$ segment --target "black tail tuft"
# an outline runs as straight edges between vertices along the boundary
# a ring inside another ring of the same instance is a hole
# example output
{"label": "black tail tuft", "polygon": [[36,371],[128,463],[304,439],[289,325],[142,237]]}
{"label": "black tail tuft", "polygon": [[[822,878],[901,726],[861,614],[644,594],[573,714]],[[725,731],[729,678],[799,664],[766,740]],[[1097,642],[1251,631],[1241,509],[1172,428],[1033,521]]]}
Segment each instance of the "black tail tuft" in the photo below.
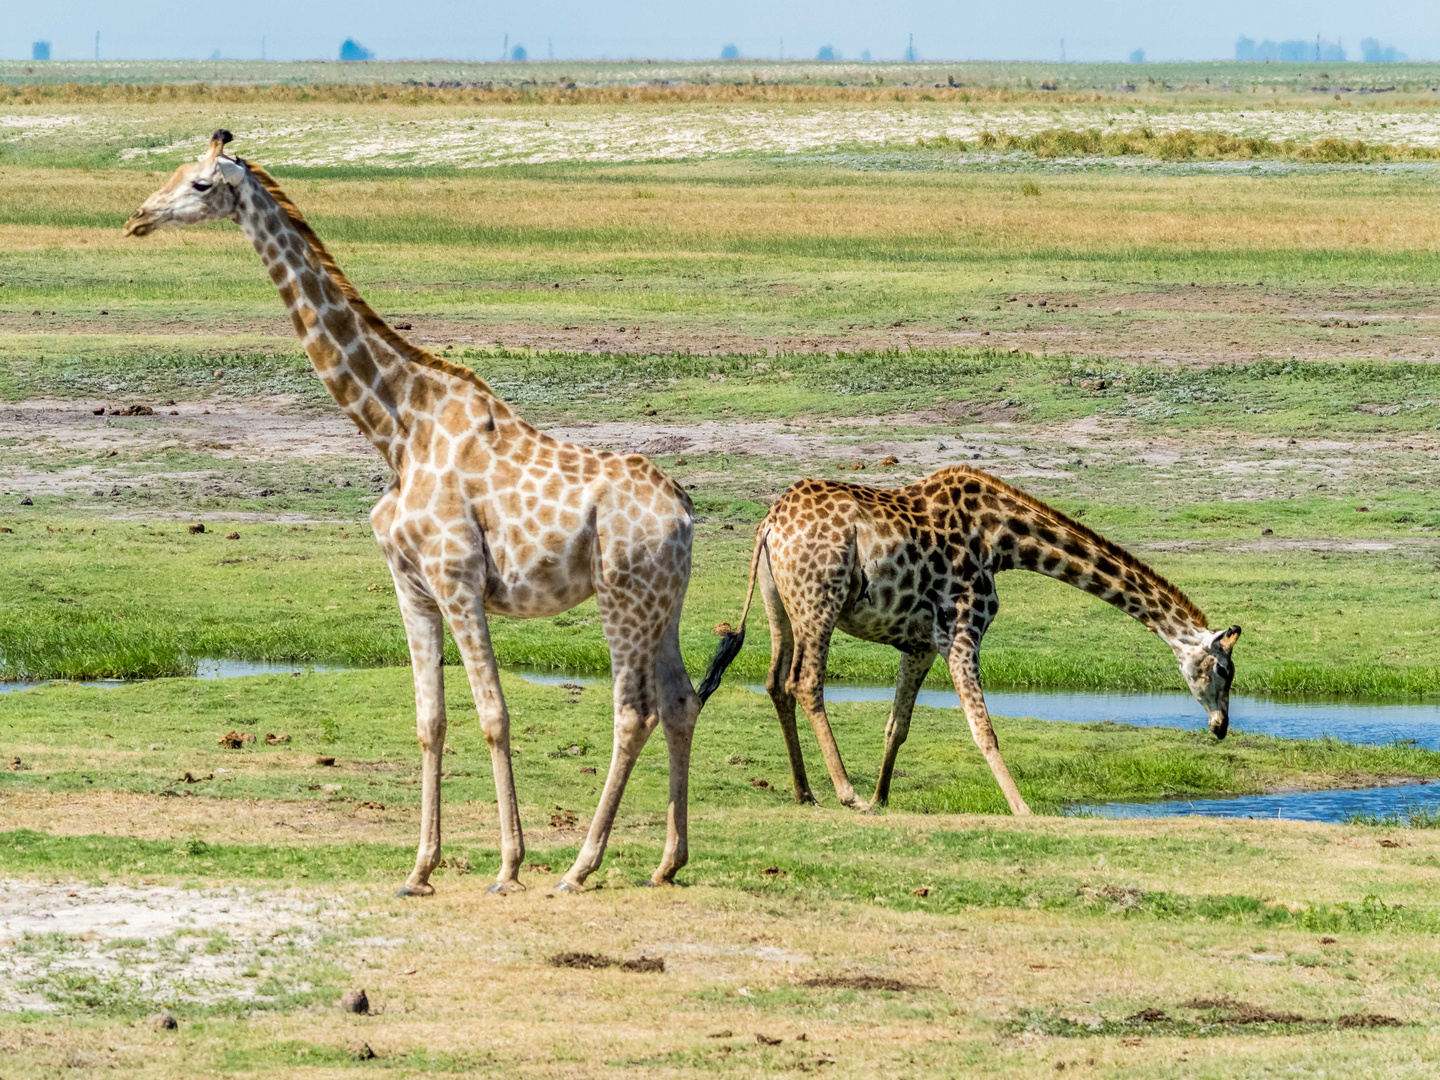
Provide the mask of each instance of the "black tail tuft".
{"label": "black tail tuft", "polygon": [[740,630],[727,633],[722,636],[705,677],[696,690],[697,695],[702,706],[719,686],[724,672],[739,653],[744,641],[744,626]]}

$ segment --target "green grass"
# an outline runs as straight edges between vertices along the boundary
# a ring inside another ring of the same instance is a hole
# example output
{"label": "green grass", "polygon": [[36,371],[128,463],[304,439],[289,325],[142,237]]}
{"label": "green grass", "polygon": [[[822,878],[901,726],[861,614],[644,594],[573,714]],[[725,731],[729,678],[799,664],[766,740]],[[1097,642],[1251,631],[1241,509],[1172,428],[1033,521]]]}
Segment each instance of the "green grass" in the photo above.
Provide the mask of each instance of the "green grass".
{"label": "green grass", "polygon": [[[209,656],[363,666],[408,663],[403,629],[382,557],[365,524],[258,525],[239,522],[240,540],[223,539],[231,524],[217,514],[204,535],[192,536],[179,523],[140,524],[48,517],[10,510],[16,532],[0,537],[9,572],[0,584],[0,600],[11,614],[0,628],[1,671],[9,678],[126,678],[187,673],[196,659]],[[1157,568],[1186,587],[1216,621],[1238,621],[1248,629],[1238,657],[1237,692],[1430,696],[1440,691],[1433,611],[1430,563],[1406,553],[1282,551],[1268,558],[1217,559],[1205,553],[1155,556]],[[1012,573],[1000,577],[1001,609],[981,657],[987,684],[1122,689],[1183,688],[1172,657],[1161,642],[1105,604],[1039,575]],[[692,672],[703,670],[714,647],[713,626],[738,614],[751,544],[746,532],[702,527],[682,630],[682,647]],[[536,620],[492,619],[495,648],[503,665],[607,671],[608,654],[593,600],[564,615]],[[898,653],[837,634],[829,663],[833,677],[882,682],[893,681]],[[769,664],[763,613],[754,613],[751,640],[733,667],[735,677],[759,680]],[[1229,519],[1198,525],[1188,512],[1168,523],[1158,514],[1156,527],[1190,535],[1208,527],[1220,533]],[[944,685],[944,667],[936,666],[931,684]]]}
{"label": "green grass", "polygon": [[[57,685],[0,696],[0,721],[25,768],[0,773],[0,791],[117,792],[177,798],[321,799],[415,805],[419,797],[413,728],[413,693],[408,669],[217,680],[174,679],[116,688]],[[1440,754],[1406,745],[1365,746],[1240,734],[1218,744],[1207,732],[1010,718],[996,723],[1007,761],[1024,796],[1037,811],[1054,812],[1071,803],[1262,792],[1278,786],[1343,786],[1381,778],[1440,776]],[[533,685],[507,675],[519,785],[570,805],[586,805],[600,777],[580,769],[606,766],[612,719],[608,687],[602,683],[579,692]],[[706,710],[697,741],[691,800],[697,805],[774,809],[790,803],[789,775],[770,702],[763,692],[726,687]],[[920,708],[903,754],[891,801],[898,811],[1004,813],[1005,805],[957,710]],[[493,800],[489,762],[462,673],[447,670],[447,701],[451,718],[446,789],[453,800]],[[829,712],[856,787],[873,791],[887,704],[835,703]],[[658,739],[645,753],[631,786],[641,804],[663,798],[666,782],[664,744]],[[287,878],[304,869],[313,874],[346,876],[359,864],[342,861],[325,870],[293,857],[260,858],[268,876]],[[183,864],[234,867],[204,843],[191,852],[181,843],[173,854]],[[234,730],[255,734],[258,740],[239,752],[219,749],[216,736]],[[824,766],[807,734],[812,785],[823,792]],[[320,753],[340,759],[339,770],[318,769],[310,762]],[[290,734],[290,743],[265,745],[266,733]]]}

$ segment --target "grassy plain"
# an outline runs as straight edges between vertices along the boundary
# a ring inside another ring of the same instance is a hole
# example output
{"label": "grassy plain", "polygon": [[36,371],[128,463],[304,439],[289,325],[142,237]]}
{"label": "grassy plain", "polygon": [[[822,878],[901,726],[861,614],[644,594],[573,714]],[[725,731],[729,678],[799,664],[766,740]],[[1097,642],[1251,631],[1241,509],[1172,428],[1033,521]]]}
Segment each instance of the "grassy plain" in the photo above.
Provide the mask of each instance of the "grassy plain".
{"label": "grassy plain", "polygon": [[[704,517],[685,635],[691,665],[703,664],[711,625],[735,616],[751,524],[797,475],[850,476],[853,463],[899,458],[876,482],[908,481],[959,456],[1008,476],[1145,554],[1219,619],[1248,625],[1238,685],[1247,691],[1434,693],[1437,675],[1431,578],[1440,513],[1432,498],[1440,390],[1430,364],[1436,348],[1429,188],[1413,178],[1358,173],[1252,177],[1039,175],[1040,196],[1026,196],[1013,174],[887,174],[725,162],[667,166],[509,170],[480,178],[287,180],[367,295],[418,338],[473,366],[537,421],[583,440],[649,452],[690,486]],[[360,519],[383,479],[364,445],[320,425],[329,406],[292,339],[257,260],[232,229],[122,242],[114,228],[157,177],[113,171],[99,193],[81,171],[10,170],[0,343],[0,392],[17,405],[17,438],[0,452],[9,471],[13,617],[0,633],[6,672],[33,676],[177,673],[202,654],[352,663],[404,662],[385,571]],[[1051,583],[1013,576],[984,660],[991,682],[1133,688],[1178,685],[1169,656],[1114,612]],[[592,607],[559,619],[497,627],[506,661],[594,670],[606,660]],[[849,641],[835,652],[835,674],[888,679],[894,655]],[[201,539],[107,517],[203,513],[212,529]],[[94,419],[89,405],[175,399],[178,417]],[[156,557],[187,570],[156,587],[145,584]],[[743,654],[737,674],[763,671],[763,645]],[[277,450],[276,423],[296,440]],[[251,521],[235,545],[219,537]]]}
{"label": "grassy plain", "polygon": [[[1434,1075],[1440,833],[1390,824],[1092,820],[1050,816],[1070,802],[1347,786],[1440,776],[1436,753],[1382,746],[999,718],[1005,756],[1039,818],[1009,819],[957,711],[919,709],[885,815],[793,806],[769,700],[743,687],[766,663],[762,620],[696,733],[691,861],[679,890],[634,889],[658,858],[666,818],[663,748],[642,755],[597,890],[563,899],[548,887],[576,851],[609,758],[608,686],[536,686],[506,675],[529,856],[523,897],[483,897],[496,857],[488,759],[458,670],[447,670],[446,860],[432,902],[395,901],[418,829],[418,786],[409,680],[391,585],[363,515],[388,476],[319,390],[256,259],[230,225],[125,242],[117,227],[198,137],[242,111],[266,157],[367,297],[418,340],[472,366],[539,424],[582,442],[648,453],[690,488],[701,518],[682,642],[693,670],[738,608],[752,528],[776,493],[802,474],[899,484],[961,459],[1011,479],[1129,546],[1190,592],[1217,624],[1243,623],[1238,690],[1434,697],[1440,689],[1436,588],[1440,403],[1432,166],[1076,159],[913,145],[918,132],[988,124],[1017,134],[1172,121],[1216,126],[1253,110],[1254,136],[1312,139],[1333,121],[1353,141],[1431,145],[1431,67],[1220,65],[777,68],[745,62],[741,88],[722,65],[576,67],[169,67],[0,66],[12,99],[0,155],[0,649],[0,677],[178,675],[204,656],[380,666],[291,677],[41,687],[1,696],[0,867],[0,916],[35,920],[0,962],[0,1045],[7,1076],[456,1074],[556,1076],[827,1075],[1180,1077]],[[1165,648],[1109,608],[1046,579],[1008,574],[983,661],[986,682],[1117,689],[1179,686]],[[688,123],[706,140],[728,124],[838,132],[874,120],[879,143],[701,154],[685,161],[579,160],[595,133]],[[341,163],[350,143],[502,121],[540,148],[570,158],[478,170],[434,162]],[[555,619],[493,625],[503,662],[604,672],[603,642],[590,604]],[[873,785],[886,706],[836,703],[831,715],[857,787]],[[885,681],[896,662],[885,650],[837,638],[833,674]],[[563,951],[666,958],[664,974],[551,966]],[[458,82],[367,105],[316,83]],[[372,1016],[336,1013],[341,988],[367,987]],[[165,1004],[180,1028],[154,1032],[144,1017]],[[216,737],[232,730],[258,740],[224,751]],[[147,933],[108,925],[123,907]],[[113,81],[194,85],[131,92]],[[137,403],[156,415],[95,414]]]}
{"label": "grassy plain", "polygon": [[[1440,845],[1434,832],[1246,821],[1123,822],[994,816],[993,782],[950,711],[919,709],[890,813],[875,818],[789,804],[783,758],[764,696],[724,688],[696,736],[691,863],[681,890],[634,889],[657,856],[664,832],[664,749],[642,755],[598,890],[558,899],[548,887],[575,852],[607,753],[608,687],[534,686],[509,677],[531,891],[503,900],[480,895],[495,860],[488,761],[458,670],[448,670],[447,856],[434,901],[399,903],[389,893],[410,860],[418,810],[407,673],[397,670],[32,690],[0,697],[0,720],[23,767],[0,775],[0,855],[9,878],[58,883],[67,927],[139,896],[154,913],[220,896],[232,917],[164,938],[164,969],[143,942],[101,928],[100,948],[71,931],[23,937],[0,988],[33,1004],[0,1024],[9,1070],[21,1077],[66,1073],[316,1076],[357,1068],[487,1075],[769,1075],[785,1069],[858,1077],[889,1066],[910,1075],[1053,1075],[1059,1062],[1083,1076],[1251,1075],[1255,1069],[1354,1071],[1383,1061],[1398,1076],[1421,1075],[1436,1053],[1430,1029],[1439,920],[1430,891]],[[1284,781],[1322,785],[1436,771],[1433,752],[1240,737],[1217,748],[1198,734],[1016,720],[998,726],[1021,788],[1042,808],[1071,799],[1252,789]],[[861,782],[872,778],[884,706],[837,705],[835,727]],[[555,968],[549,958],[565,951],[666,960],[661,975]],[[364,985],[375,1015],[341,1018],[332,1003],[343,987]],[[176,1033],[151,1032],[145,1022],[158,996],[181,1021]],[[241,751],[218,748],[215,736],[231,729],[261,737]],[[225,986],[206,974],[235,970]]]}

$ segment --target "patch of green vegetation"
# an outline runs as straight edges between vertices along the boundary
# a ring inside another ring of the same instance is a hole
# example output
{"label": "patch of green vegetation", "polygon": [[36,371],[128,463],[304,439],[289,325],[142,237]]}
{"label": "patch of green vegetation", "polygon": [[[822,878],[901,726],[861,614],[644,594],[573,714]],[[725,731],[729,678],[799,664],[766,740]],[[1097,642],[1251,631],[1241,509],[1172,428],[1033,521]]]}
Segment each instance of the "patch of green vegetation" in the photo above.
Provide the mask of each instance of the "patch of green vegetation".
{"label": "patch of green vegetation", "polygon": [[916,139],[915,146],[920,149],[971,150],[1007,152],[1024,151],[1043,158],[1094,156],[1128,156],[1151,157],[1169,161],[1206,160],[1249,160],[1275,158],[1324,163],[1366,163],[1411,160],[1432,160],[1440,156],[1440,148],[1325,138],[1309,142],[1249,137],[1182,129],[1157,133],[1148,127],[1134,130],[1050,129],[1030,135],[982,132],[972,142],[943,136]]}
{"label": "patch of green vegetation", "polygon": [[1440,829],[1440,812],[1424,806],[1384,815],[1378,815],[1371,813],[1359,813],[1351,816],[1348,820],[1349,824],[1378,828]]}
{"label": "patch of green vegetation", "polygon": [[[0,676],[16,679],[145,677],[188,674],[202,657],[368,666],[408,664],[408,652],[387,569],[366,524],[263,525],[238,522],[239,540],[226,541],[223,517],[198,536],[163,520],[152,525],[46,515],[45,496],[32,508],[12,508],[13,534],[0,534],[8,574],[0,583],[0,602],[10,614],[0,628]],[[1238,658],[1237,691],[1282,694],[1428,695],[1440,693],[1431,566],[1423,551],[1310,551],[1289,547],[1236,559],[1207,552],[1147,554],[1155,567],[1182,586],[1219,623],[1240,622],[1247,630]],[[1173,657],[1153,635],[1108,606],[1048,578],[1017,572],[1000,575],[1001,610],[982,651],[982,672],[989,685],[1140,689],[1182,689]],[[1298,525],[1286,526],[1300,508],[1284,503],[1217,506],[1218,522],[1197,523],[1194,505],[1171,507],[1162,495],[1145,508],[1087,514],[1082,518],[1121,541],[1139,523],[1153,536],[1221,535],[1274,520],[1283,532],[1364,530],[1379,513],[1358,516],[1346,504],[1320,504]],[[682,629],[682,647],[691,671],[703,671],[714,648],[713,626],[738,614],[752,542],[745,532],[701,528]],[[604,672],[610,660],[593,600],[553,619],[491,619],[497,654],[504,665]],[[832,677],[890,684],[899,659],[895,650],[836,634],[829,663]],[[734,678],[759,680],[769,665],[764,615],[752,612],[751,639],[732,668]],[[1426,496],[1388,498],[1399,514]],[[759,507],[721,505],[753,521]],[[932,685],[946,686],[943,664],[931,671]],[[447,663],[459,663],[453,644],[447,644]]]}
{"label": "patch of green vegetation", "polygon": [[[22,767],[0,773],[0,790],[88,791],[115,790],[177,798],[250,798],[414,806],[420,797],[410,672],[396,669],[207,681],[176,679],[109,689],[60,684],[0,696],[0,722]],[[1440,754],[1409,745],[1355,746],[1332,740],[1290,740],[1238,733],[1219,744],[1206,731],[1000,718],[995,723],[1012,773],[1032,808],[1052,813],[1071,803],[1262,792],[1277,787],[1332,787],[1388,777],[1440,777]],[[567,748],[610,745],[613,709],[604,683],[577,690],[532,684],[506,674],[517,782],[522,792],[548,792],[555,802],[586,806],[598,787],[594,754],[570,755]],[[690,798],[695,803],[778,809],[790,805],[789,770],[769,699],[761,693],[726,687],[710,700],[697,731]],[[896,811],[1005,813],[1004,803],[957,710],[918,708],[891,795]],[[259,876],[346,876],[367,862],[388,872],[412,857],[403,846],[326,868],[315,865],[296,847],[236,855],[194,838],[168,844],[169,858],[200,873],[251,865]],[[463,674],[452,667],[447,680],[448,733],[447,798],[484,801],[494,799],[490,763]],[[874,788],[888,705],[877,703],[833,703],[830,718],[857,789]],[[634,798],[663,804],[668,788],[666,750],[658,738],[644,751],[629,788]],[[94,865],[111,872],[159,857],[139,840],[140,847],[93,855]],[[821,759],[807,728],[802,735],[817,793],[826,790]],[[234,729],[254,733],[258,739],[239,750],[221,749],[217,737]],[[527,820],[548,824],[554,805],[527,811]],[[267,746],[265,734],[289,734],[291,742]],[[317,768],[313,757],[322,751],[338,765]],[[326,721],[335,719],[333,741],[325,742]]]}

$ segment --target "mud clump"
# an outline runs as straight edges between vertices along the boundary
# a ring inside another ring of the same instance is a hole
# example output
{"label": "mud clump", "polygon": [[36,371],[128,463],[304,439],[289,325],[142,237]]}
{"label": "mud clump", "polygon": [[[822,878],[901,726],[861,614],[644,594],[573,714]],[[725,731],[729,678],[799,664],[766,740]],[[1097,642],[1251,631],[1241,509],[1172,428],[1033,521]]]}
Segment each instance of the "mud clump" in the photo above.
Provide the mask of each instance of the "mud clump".
{"label": "mud clump", "polygon": [[217,742],[220,747],[227,749],[238,749],[245,745],[256,741],[256,736],[251,733],[240,733],[233,730],[218,737]]}
{"label": "mud clump", "polygon": [[1242,1025],[1266,1023],[1292,1024],[1305,1022],[1305,1018],[1298,1014],[1273,1010],[1256,1004],[1225,998],[1210,999],[1204,998],[1196,998],[1186,1003],[1186,1007],[1200,1011],[1216,1011],[1230,1014],[1222,1018],[1222,1022]]}
{"label": "mud clump", "polygon": [[1163,1009],[1153,1007],[1142,1010],[1126,1018],[1128,1023],[1157,1023],[1166,1021],[1170,1018]]}
{"label": "mud clump", "polygon": [[177,1019],[171,1014],[167,1012],[155,1015],[149,1021],[150,1025],[154,1030],[161,1031],[170,1031],[177,1030],[179,1026]]}
{"label": "mud clump", "polygon": [[578,824],[578,816],[575,810],[567,810],[557,805],[556,809],[557,813],[553,813],[550,818],[550,827],[555,828],[575,828]]}
{"label": "mud clump", "polygon": [[803,981],[801,985],[810,988],[845,989],[865,991],[911,992],[924,987],[897,979],[863,974],[861,975],[834,975],[815,977]]}
{"label": "mud clump", "polygon": [[265,743],[268,745],[277,745],[289,743],[292,737],[288,734],[283,734],[267,733],[265,737]]}
{"label": "mud clump", "polygon": [[190,534],[203,534],[205,531],[205,527],[203,523],[197,523],[189,523],[188,530]]}
{"label": "mud clump", "polygon": [[552,967],[585,970],[599,970],[613,968],[630,973],[663,973],[665,969],[665,958],[642,956],[633,960],[619,961],[598,953],[562,952],[554,955],[548,960]]}
{"label": "mud clump", "polygon": [[367,994],[363,988],[346,990],[340,1001],[340,1007],[343,1011],[359,1015],[369,1015],[370,1007]]}
{"label": "mud clump", "polygon": [[1355,1013],[1341,1016],[1336,1021],[1337,1027],[1343,1029],[1358,1028],[1401,1027],[1404,1023],[1396,1018],[1380,1014]]}
{"label": "mud clump", "polygon": [[362,1041],[357,1041],[349,1046],[348,1051],[353,1060],[362,1061],[374,1060],[377,1056],[371,1047],[366,1043]]}

